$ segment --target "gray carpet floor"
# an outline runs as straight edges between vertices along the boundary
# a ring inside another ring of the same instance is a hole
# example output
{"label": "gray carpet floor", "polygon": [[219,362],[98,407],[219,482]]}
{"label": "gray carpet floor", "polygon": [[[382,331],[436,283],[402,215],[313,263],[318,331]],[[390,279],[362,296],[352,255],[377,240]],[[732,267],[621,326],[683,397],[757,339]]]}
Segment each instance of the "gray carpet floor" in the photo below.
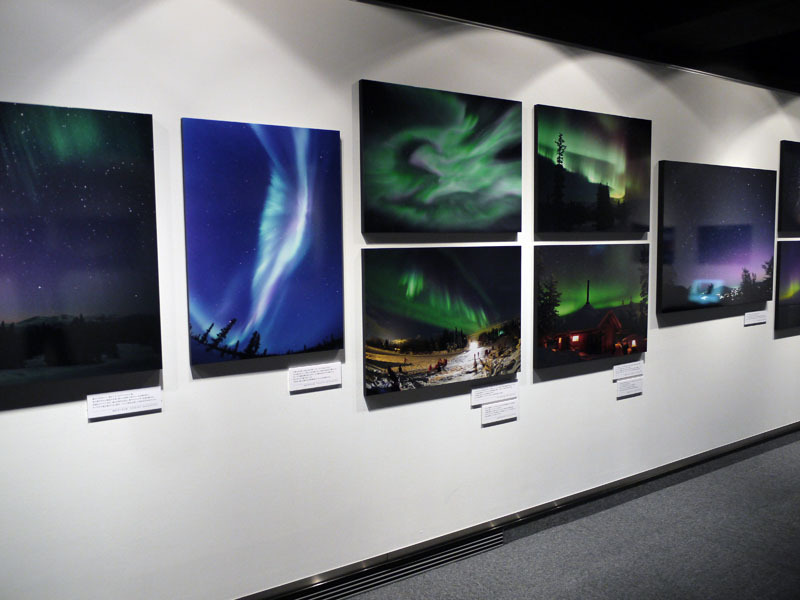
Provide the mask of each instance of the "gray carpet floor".
{"label": "gray carpet floor", "polygon": [[684,598],[689,599],[800,599],[800,432],[794,432],[559,512],[507,530],[503,547],[353,597],[359,600],[584,599]]}

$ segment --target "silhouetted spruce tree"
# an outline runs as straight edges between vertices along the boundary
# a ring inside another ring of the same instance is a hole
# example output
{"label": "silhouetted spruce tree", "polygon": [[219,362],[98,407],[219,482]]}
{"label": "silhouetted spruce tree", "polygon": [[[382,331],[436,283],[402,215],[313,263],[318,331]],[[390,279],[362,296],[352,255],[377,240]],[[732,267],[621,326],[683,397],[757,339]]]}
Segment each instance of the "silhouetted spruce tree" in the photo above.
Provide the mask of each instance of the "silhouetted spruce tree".
{"label": "silhouetted spruce tree", "polygon": [[761,265],[765,272],[764,279],[760,285],[765,300],[772,296],[773,282],[773,275],[774,257],[772,257],[767,261]]}
{"label": "silhouetted spruce tree", "polygon": [[557,205],[563,204],[564,200],[565,174],[564,157],[567,146],[564,140],[563,133],[559,133],[558,138],[554,141],[557,150],[556,155],[556,168],[554,178],[554,182],[552,202]]}
{"label": "silhouetted spruce tree", "polygon": [[214,326],[214,323],[212,322],[207,329],[198,339],[198,341],[202,344],[206,344],[210,333]]}
{"label": "silhouetted spruce tree", "polygon": [[256,329],[253,333],[246,347],[245,346],[244,354],[248,356],[255,356],[258,352],[260,345],[260,334]]}
{"label": "silhouetted spruce tree", "polygon": [[559,318],[557,309],[560,304],[561,294],[557,286],[557,280],[551,275],[545,279],[541,278],[537,279],[536,302],[536,318],[538,325],[538,336],[542,337],[549,333],[554,333],[557,327]]}
{"label": "silhouetted spruce tree", "polygon": [[211,348],[218,348],[225,339],[233,326],[236,322],[236,318],[230,320],[226,326],[222,328],[213,341],[210,345]]}
{"label": "silhouetted spruce tree", "polygon": [[740,285],[740,294],[744,302],[752,301],[757,298],[756,277],[747,268],[743,268],[742,273],[742,277]]}

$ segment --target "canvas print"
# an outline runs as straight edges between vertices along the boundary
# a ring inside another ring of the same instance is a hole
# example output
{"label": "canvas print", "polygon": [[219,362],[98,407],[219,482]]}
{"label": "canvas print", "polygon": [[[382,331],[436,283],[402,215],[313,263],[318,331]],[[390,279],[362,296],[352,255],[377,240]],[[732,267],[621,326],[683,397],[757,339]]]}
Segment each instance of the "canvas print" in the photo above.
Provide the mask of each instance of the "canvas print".
{"label": "canvas print", "polygon": [[334,131],[184,118],[182,126],[191,364],[201,364],[343,348],[341,155],[339,133]]}
{"label": "canvas print", "polygon": [[778,267],[777,272],[775,314],[775,329],[780,330],[800,328],[800,241],[778,241],[777,245]]}
{"label": "canvas print", "polygon": [[363,314],[365,395],[394,392],[467,381],[483,381],[487,378],[517,373],[520,365],[520,248],[516,246],[374,249],[363,250]]}
{"label": "canvas print", "polygon": [[647,348],[649,244],[594,244],[590,245],[537,245],[534,249],[536,347],[534,357],[534,367],[538,369],[581,362],[601,358],[612,358],[645,352]]}
{"label": "canvas print", "polygon": [[537,104],[535,110],[535,230],[537,234],[568,234],[573,239],[580,239],[583,234],[612,233],[634,238],[649,230],[651,131],[651,121]]}
{"label": "canvas print", "polygon": [[521,227],[521,102],[401,85],[362,80],[360,88],[362,230],[366,233],[409,232],[519,232]]}
{"label": "canvas print", "polygon": [[780,164],[778,218],[778,230],[780,235],[790,237],[800,237],[800,143],[785,140],[780,142]]}
{"label": "canvas print", "polygon": [[774,171],[667,161],[661,161],[659,180],[659,310],[664,312],[701,309],[709,307],[754,304],[772,299],[775,228],[775,209],[776,175]]}
{"label": "canvas print", "polygon": [[161,349],[156,234],[152,122],[151,115],[1,102],[0,107],[0,301],[0,387],[55,380],[161,369]]}

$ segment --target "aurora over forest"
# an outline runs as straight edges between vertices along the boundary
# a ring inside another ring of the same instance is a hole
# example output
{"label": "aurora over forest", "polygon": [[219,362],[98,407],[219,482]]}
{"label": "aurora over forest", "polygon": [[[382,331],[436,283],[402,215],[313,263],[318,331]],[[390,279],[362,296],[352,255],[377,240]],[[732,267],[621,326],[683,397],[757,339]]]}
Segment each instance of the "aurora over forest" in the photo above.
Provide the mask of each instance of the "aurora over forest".
{"label": "aurora over forest", "polygon": [[537,232],[583,232],[612,231],[625,233],[646,231],[649,225],[651,121],[537,104],[535,108],[536,152],[535,200],[537,208]]}
{"label": "aurora over forest", "polygon": [[363,80],[360,84],[361,121],[361,157],[363,228],[365,232],[504,231],[519,231],[521,222],[521,103],[506,100]]}
{"label": "aurora over forest", "polygon": [[466,336],[493,324],[514,318],[518,319],[520,314],[520,247],[494,247],[373,249],[363,251],[364,277],[364,338],[407,339],[455,329],[463,331]]}
{"label": "aurora over forest", "polygon": [[[301,352],[324,344],[340,347],[343,334],[341,182],[340,133],[323,130],[182,118],[189,305],[193,364],[262,355]],[[230,323],[222,341],[212,343]],[[252,342],[252,352],[241,353]]]}
{"label": "aurora over forest", "polygon": [[648,261],[648,246],[643,244],[597,244],[583,245],[536,246],[534,251],[537,269],[537,278],[544,279],[552,277],[556,282],[561,296],[557,312],[561,316],[566,316],[583,307],[586,303],[587,280],[590,282],[590,303],[595,308],[610,308],[631,302],[638,303],[642,301],[642,287],[643,277],[646,286]]}

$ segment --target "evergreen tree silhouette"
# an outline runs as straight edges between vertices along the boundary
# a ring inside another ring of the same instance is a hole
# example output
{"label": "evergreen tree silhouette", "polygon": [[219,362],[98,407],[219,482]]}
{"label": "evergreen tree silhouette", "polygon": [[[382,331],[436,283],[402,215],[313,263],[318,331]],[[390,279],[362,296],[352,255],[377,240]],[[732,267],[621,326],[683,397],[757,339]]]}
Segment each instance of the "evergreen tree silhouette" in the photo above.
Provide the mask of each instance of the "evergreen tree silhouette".
{"label": "evergreen tree silhouette", "polygon": [[225,339],[233,326],[236,322],[236,318],[230,320],[226,326],[222,328],[213,341],[210,345],[210,348],[218,348]]}
{"label": "evergreen tree silhouette", "polygon": [[214,325],[213,321],[210,326],[205,331],[198,339],[198,341],[202,344],[206,344],[210,333],[214,326]]}
{"label": "evergreen tree silhouette", "polygon": [[253,332],[250,340],[245,348],[244,353],[247,356],[255,356],[258,352],[260,345],[260,335],[257,330]]}

